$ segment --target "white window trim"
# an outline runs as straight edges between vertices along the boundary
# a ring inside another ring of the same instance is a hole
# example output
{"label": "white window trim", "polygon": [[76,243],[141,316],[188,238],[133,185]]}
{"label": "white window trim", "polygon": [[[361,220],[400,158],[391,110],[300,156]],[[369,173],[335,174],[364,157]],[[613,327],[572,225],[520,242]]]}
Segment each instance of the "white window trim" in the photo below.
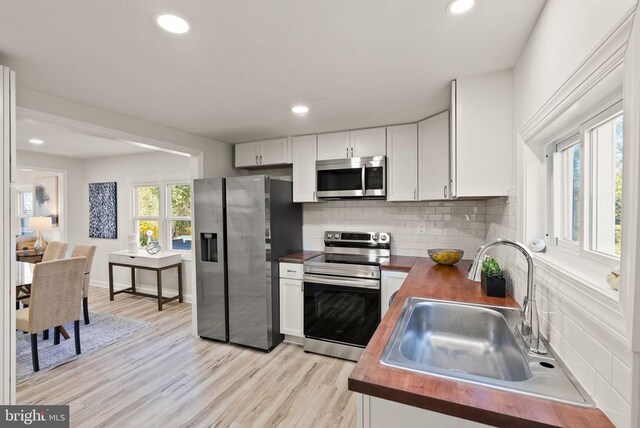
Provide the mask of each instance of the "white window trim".
{"label": "white window trim", "polygon": [[584,257],[611,267],[616,267],[620,265],[620,257],[616,257],[595,251],[591,247],[592,235],[590,215],[593,207],[593,194],[591,190],[592,185],[591,162],[591,143],[589,140],[589,134],[590,130],[620,114],[623,113],[623,101],[620,100],[614,104],[603,109],[600,113],[581,124],[580,129],[581,143],[584,155],[581,164],[581,193],[580,197],[581,203],[581,218],[583,222],[581,226],[580,256]]}
{"label": "white window trim", "polygon": [[[588,164],[590,160],[587,140],[589,130],[617,115],[623,110],[623,102],[619,97],[613,101],[609,100],[601,105],[596,109],[597,113],[582,121],[577,128],[565,129],[563,137],[554,139],[547,147],[546,152],[549,159],[553,160],[553,154],[574,144],[578,139],[581,150],[580,193],[580,210],[579,217],[581,222],[578,242],[569,241],[559,238],[561,230],[556,230],[564,220],[557,217],[556,203],[561,203],[561,198],[557,198],[554,180],[553,162],[548,163],[551,179],[546,189],[553,197],[549,199],[550,212],[547,216],[547,223],[548,236],[553,237],[552,245],[573,252],[576,256],[575,260],[584,259],[599,263],[603,268],[595,267],[599,271],[608,271],[620,265],[620,258],[607,255],[591,250],[590,245],[590,229],[591,225],[589,215],[592,199],[588,189],[590,178]],[[603,280],[603,287],[596,287],[604,290],[607,285]],[[563,255],[563,260],[568,260]]]}
{"label": "white window trim", "polygon": [[[565,233],[569,226],[568,219],[561,216],[566,212],[563,208],[562,212],[556,209],[557,204],[566,204],[567,199],[565,193],[559,195],[558,188],[562,187],[562,192],[566,191],[563,184],[568,183],[567,177],[559,177],[553,174],[553,187],[549,191],[553,193],[553,204],[552,208],[554,221],[552,222],[553,234],[557,246],[578,252],[582,230],[579,231],[578,241],[564,239]],[[553,151],[553,170],[561,160],[557,161],[554,153],[559,153],[568,148],[576,144],[580,144],[579,133],[575,133],[568,138],[563,139],[559,142],[552,143]]]}
{"label": "white window trim", "polygon": [[[170,247],[170,220],[189,220],[193,223],[193,210],[191,217],[168,217],[170,211],[168,205],[167,190],[169,185],[180,184],[188,184],[193,187],[192,181],[186,178],[175,176],[176,177],[163,178],[155,180],[141,181],[136,181],[131,183],[130,193],[132,200],[132,229],[136,235],[136,240],[138,235],[137,224],[137,220],[145,220],[158,221],[159,241],[163,251],[173,251],[181,254],[183,260],[192,260],[192,250],[172,250]],[[138,187],[143,187],[146,186],[154,186],[159,188],[159,216],[137,216],[138,210],[137,194],[134,190]],[[193,244],[193,234],[192,236],[192,246]]]}
{"label": "white window trim", "polygon": [[[171,216],[171,201],[170,197],[165,197],[165,204],[166,220],[165,229],[167,249],[173,251],[179,252],[183,254],[191,254],[191,250],[181,250],[171,249],[171,243],[169,238],[171,235],[171,221],[180,220],[190,221],[192,225],[192,232],[193,230],[193,206],[192,209],[192,214],[190,217],[184,216]],[[164,187],[164,194],[168,196],[170,186],[177,185],[190,185],[193,193],[193,186],[190,180],[169,180],[163,181]],[[193,247],[193,233],[192,235],[192,249]]]}

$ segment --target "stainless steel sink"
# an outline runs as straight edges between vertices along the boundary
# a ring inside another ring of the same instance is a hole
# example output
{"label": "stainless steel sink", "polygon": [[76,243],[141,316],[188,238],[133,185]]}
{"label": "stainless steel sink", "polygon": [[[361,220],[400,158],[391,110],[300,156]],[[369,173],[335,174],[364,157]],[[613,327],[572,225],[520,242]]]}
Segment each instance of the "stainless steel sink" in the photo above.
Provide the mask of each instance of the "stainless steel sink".
{"label": "stainless steel sink", "polygon": [[524,342],[513,331],[520,321],[519,309],[449,302],[412,297],[407,300],[400,318],[382,354],[381,363],[385,365],[431,375],[469,382],[486,386],[558,401],[584,407],[594,407],[594,402],[551,350],[546,356],[527,352]]}

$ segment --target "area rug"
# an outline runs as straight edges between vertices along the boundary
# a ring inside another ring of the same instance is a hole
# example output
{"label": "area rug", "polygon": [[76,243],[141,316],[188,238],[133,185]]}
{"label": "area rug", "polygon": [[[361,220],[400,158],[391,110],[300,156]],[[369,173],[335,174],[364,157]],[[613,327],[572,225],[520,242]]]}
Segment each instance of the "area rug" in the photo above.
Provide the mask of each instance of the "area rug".
{"label": "area rug", "polygon": [[64,325],[70,337],[67,341],[62,337],[59,345],[53,345],[53,329],[50,329],[49,340],[42,340],[42,333],[38,334],[38,349],[40,369],[37,373],[33,371],[31,352],[30,335],[20,331],[16,331],[16,381],[20,383],[70,361],[74,360],[110,345],[140,331],[149,328],[155,324],[139,320],[117,316],[112,314],[95,312],[90,314],[90,324],[86,325],[80,320],[81,355],[76,355],[75,350],[73,322]]}

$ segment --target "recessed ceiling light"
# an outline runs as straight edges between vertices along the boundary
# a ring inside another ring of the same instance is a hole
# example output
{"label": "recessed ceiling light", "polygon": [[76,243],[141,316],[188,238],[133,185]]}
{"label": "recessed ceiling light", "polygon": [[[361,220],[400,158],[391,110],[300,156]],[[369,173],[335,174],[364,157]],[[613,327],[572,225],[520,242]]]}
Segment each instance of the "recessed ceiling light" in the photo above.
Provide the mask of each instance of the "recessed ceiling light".
{"label": "recessed ceiling light", "polygon": [[44,144],[44,140],[34,138],[29,140],[29,143],[39,145]]}
{"label": "recessed ceiling light", "polygon": [[291,111],[296,114],[304,114],[308,113],[309,109],[307,106],[301,105],[297,105],[293,107],[292,107]]}
{"label": "recessed ceiling light", "polygon": [[176,34],[183,34],[189,31],[190,27],[189,23],[184,19],[178,16],[169,14],[158,14],[154,16],[154,18],[157,25],[164,30]]}
{"label": "recessed ceiling light", "polygon": [[450,13],[457,14],[461,14],[466,12],[470,10],[474,5],[475,1],[473,0],[452,0],[447,7],[447,9]]}

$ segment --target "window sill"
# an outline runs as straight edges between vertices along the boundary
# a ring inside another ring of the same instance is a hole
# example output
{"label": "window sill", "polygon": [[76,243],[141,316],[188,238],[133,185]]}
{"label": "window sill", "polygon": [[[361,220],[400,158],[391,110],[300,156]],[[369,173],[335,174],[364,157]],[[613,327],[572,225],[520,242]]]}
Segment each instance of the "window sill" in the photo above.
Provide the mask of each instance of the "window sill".
{"label": "window sill", "polygon": [[611,307],[619,307],[619,292],[611,288],[606,279],[612,268],[607,265],[593,261],[593,260],[581,257],[573,251],[559,247],[547,247],[547,253],[534,253],[534,258],[541,266],[562,277],[566,280],[575,284],[577,288],[581,288],[593,296],[606,299],[606,303]]}

